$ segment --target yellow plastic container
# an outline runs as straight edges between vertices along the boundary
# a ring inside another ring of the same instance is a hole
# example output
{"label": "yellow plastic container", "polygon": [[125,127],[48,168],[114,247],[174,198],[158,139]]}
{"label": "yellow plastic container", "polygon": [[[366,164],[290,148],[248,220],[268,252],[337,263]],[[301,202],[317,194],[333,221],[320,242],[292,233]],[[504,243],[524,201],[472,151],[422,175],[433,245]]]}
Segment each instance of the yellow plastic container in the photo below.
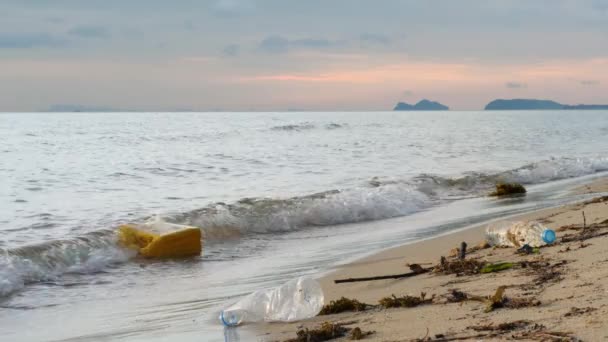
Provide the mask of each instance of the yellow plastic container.
{"label": "yellow plastic container", "polygon": [[201,231],[199,228],[190,227],[166,234],[155,234],[142,230],[136,226],[128,225],[119,226],[119,241],[124,246],[138,251],[140,255],[150,258],[165,258],[186,257],[200,255],[202,250]]}

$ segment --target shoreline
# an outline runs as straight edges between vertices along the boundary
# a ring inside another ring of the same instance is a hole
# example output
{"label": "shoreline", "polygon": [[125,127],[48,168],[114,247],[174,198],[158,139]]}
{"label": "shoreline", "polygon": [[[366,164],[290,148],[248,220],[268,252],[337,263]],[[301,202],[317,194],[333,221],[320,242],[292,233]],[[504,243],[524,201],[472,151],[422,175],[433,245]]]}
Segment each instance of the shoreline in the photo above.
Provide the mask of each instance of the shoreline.
{"label": "shoreline", "polygon": [[[481,224],[451,233],[388,249],[334,268],[319,279],[324,291],[326,304],[341,297],[354,298],[364,303],[375,304],[383,297],[408,295],[416,296],[423,292],[429,296],[436,295],[433,304],[412,308],[385,309],[360,312],[350,312],[316,317],[306,321],[290,323],[264,323],[253,326],[258,341],[283,341],[296,336],[296,330],[303,328],[314,329],[324,322],[336,323],[350,321],[348,327],[358,326],[365,331],[376,331],[364,339],[371,341],[396,341],[425,338],[452,335],[456,339],[473,332],[465,328],[479,324],[498,324],[523,319],[541,323],[549,329],[556,327],[572,329],[572,336],[591,340],[608,336],[608,324],[593,324],[597,329],[580,329],[581,321],[562,327],[563,313],[559,320],[545,317],[553,313],[573,308],[575,303],[559,303],[560,299],[551,297],[548,292],[567,292],[563,283],[576,281],[568,278],[546,287],[523,291],[521,281],[527,277],[514,269],[488,275],[475,275],[458,277],[451,275],[423,274],[408,278],[337,284],[333,284],[335,279],[365,277],[405,273],[409,271],[407,264],[419,264],[425,268],[438,264],[441,256],[447,256],[465,240],[470,248],[484,240],[486,224]],[[571,204],[508,217],[505,221],[536,220],[557,231],[558,239],[568,232],[559,232],[560,227],[582,223],[582,210],[586,213],[587,224],[598,223],[608,219],[608,202],[594,203],[587,202]],[[445,304],[445,296],[449,290],[460,290],[486,296],[491,294],[499,285],[506,285],[509,289],[506,295],[535,295],[543,304],[534,308],[516,309],[503,309],[483,315],[478,309],[484,306],[476,303]],[[575,262],[565,267],[578,278],[582,277],[579,272],[603,260],[595,260],[603,253],[608,263],[608,250],[604,253],[599,242],[589,241],[590,248],[570,247],[567,253],[558,253],[562,245],[558,244],[542,249],[539,255],[526,258],[563,259],[561,254],[576,255]],[[480,258],[491,262],[519,260],[527,257],[514,256],[514,248],[490,248],[471,253],[471,258]],[[608,177],[603,177],[571,190],[573,194],[587,194],[608,192]],[[608,302],[602,299],[602,307],[592,307],[588,313],[577,315],[587,319],[591,317],[600,322]],[[607,292],[600,283],[591,281],[581,284],[573,284],[582,288],[579,292],[589,291],[584,300],[590,299],[598,287]],[[608,264],[602,269],[608,276]],[[594,239],[607,239],[602,243],[608,243],[608,238],[599,237]]]}

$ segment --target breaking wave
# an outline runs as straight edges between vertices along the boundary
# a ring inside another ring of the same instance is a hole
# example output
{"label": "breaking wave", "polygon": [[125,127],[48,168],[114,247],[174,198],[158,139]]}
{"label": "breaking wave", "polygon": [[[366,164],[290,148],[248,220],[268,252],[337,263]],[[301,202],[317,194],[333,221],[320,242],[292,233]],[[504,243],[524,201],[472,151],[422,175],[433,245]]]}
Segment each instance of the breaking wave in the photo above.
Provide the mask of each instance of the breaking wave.
{"label": "breaking wave", "polygon": [[[245,198],[229,204],[219,202],[200,209],[169,215],[163,218],[170,222],[202,227],[208,243],[235,236],[287,232],[305,228],[383,219],[412,214],[432,207],[446,201],[485,195],[498,181],[517,182],[529,185],[587,175],[608,170],[608,157],[595,158],[567,158],[551,159],[530,164],[511,170],[493,173],[470,172],[455,178],[426,174],[406,179],[392,179],[374,178],[358,187],[341,190],[332,190],[319,193],[282,199],[266,198]],[[0,297],[9,294],[29,283],[55,279],[63,274],[97,272],[112,264],[124,262],[134,257],[134,253],[118,246],[115,230],[107,229],[68,239],[58,240],[14,249],[0,250]]]}
{"label": "breaking wave", "polygon": [[119,247],[115,230],[101,230],[70,239],[57,240],[6,250],[0,250],[0,298],[22,288],[27,284],[37,282],[54,280],[64,274],[73,273],[92,273],[100,271],[112,264],[124,262],[135,256],[133,251]]}

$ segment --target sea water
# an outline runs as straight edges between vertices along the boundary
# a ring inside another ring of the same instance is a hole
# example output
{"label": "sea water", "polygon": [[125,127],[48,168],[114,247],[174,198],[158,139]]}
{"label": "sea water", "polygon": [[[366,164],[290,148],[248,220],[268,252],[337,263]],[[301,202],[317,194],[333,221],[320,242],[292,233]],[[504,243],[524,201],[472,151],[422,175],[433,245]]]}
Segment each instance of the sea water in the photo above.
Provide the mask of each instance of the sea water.
{"label": "sea water", "polygon": [[[188,113],[0,113],[0,341],[37,341],[118,339],[140,341],[224,341],[223,329],[215,320],[220,309],[245,294],[306,274],[317,274],[359,256],[507,215],[582,199],[563,190],[608,171],[608,111],[511,112]],[[200,258],[164,261],[143,260],[116,244],[116,227],[121,223],[142,221],[154,215],[175,223],[200,226],[205,233],[204,250]],[[525,198],[498,200],[484,197],[497,181],[523,182],[531,191]]]}

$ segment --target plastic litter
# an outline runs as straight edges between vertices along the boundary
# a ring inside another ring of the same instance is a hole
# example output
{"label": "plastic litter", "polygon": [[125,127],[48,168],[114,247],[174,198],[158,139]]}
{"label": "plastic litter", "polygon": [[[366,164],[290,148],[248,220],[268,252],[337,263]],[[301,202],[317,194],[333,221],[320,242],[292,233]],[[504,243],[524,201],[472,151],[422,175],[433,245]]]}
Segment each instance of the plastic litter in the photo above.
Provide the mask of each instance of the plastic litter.
{"label": "plastic litter", "polygon": [[202,248],[202,233],[200,228],[168,223],[158,217],[141,224],[128,224],[120,226],[118,230],[118,238],[122,246],[135,250],[143,257],[158,258],[186,257],[200,255]]}
{"label": "plastic litter", "polygon": [[489,226],[486,230],[486,239],[489,244],[493,246],[514,247],[522,247],[527,244],[531,247],[539,247],[544,245],[554,243],[556,236],[554,231],[545,227],[541,223],[534,221],[526,222],[520,221],[518,222],[503,222]]}
{"label": "plastic litter", "polygon": [[324,295],[320,284],[315,280],[309,277],[301,277],[289,281],[283,285],[272,289],[257,291],[243,298],[239,301],[225,309],[221,312],[219,318],[222,324],[229,327],[238,325],[249,322],[271,321],[290,322],[311,318],[317,315],[321,310],[324,304]]}

